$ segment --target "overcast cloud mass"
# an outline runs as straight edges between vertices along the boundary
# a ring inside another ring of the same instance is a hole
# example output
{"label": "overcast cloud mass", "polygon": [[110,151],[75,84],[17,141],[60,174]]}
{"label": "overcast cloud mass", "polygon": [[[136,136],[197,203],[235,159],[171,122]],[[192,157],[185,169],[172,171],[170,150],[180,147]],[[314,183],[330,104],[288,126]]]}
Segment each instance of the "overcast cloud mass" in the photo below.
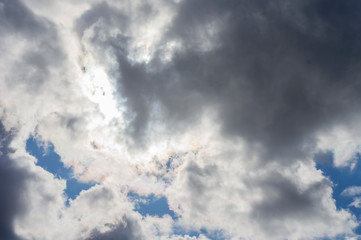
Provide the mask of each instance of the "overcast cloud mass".
{"label": "overcast cloud mass", "polygon": [[[89,240],[209,240],[360,239],[361,189],[360,167],[361,153],[361,2],[357,0],[271,0],[103,0],[54,1],[38,0],[0,0],[0,239],[19,240]],[[51,159],[44,165],[34,152],[39,151],[44,156],[54,154],[60,159]],[[58,174],[65,169],[72,175],[67,178]],[[33,139],[39,147],[29,147],[29,139]],[[63,168],[52,172],[54,164]],[[68,194],[77,187],[75,197]],[[89,188],[81,188],[82,184],[89,184]]]}

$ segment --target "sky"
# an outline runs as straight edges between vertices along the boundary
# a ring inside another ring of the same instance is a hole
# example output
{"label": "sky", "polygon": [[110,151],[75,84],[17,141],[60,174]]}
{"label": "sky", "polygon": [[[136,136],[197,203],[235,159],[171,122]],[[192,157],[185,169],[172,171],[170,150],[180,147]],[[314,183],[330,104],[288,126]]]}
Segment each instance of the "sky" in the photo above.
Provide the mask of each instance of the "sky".
{"label": "sky", "polygon": [[57,1],[35,0],[0,0],[0,239],[11,240],[309,240],[361,239],[361,67],[361,2],[357,0],[272,0],[69,0]]}

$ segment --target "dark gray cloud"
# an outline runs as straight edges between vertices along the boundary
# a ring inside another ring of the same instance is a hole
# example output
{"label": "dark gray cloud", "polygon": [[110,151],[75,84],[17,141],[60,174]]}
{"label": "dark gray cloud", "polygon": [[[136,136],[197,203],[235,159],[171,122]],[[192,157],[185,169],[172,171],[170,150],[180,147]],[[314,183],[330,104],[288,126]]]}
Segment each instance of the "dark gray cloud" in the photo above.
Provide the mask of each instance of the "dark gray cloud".
{"label": "dark gray cloud", "polygon": [[13,151],[9,146],[12,138],[12,133],[6,131],[2,123],[0,121],[0,193],[0,239],[16,240],[21,239],[13,232],[13,221],[16,216],[21,216],[26,210],[25,198],[24,198],[23,194],[25,187],[26,182],[31,176],[26,170],[17,166],[16,165],[13,160],[10,159],[9,156]]}
{"label": "dark gray cloud", "polygon": [[357,74],[360,57],[358,42],[360,38],[358,22],[361,17],[358,11],[361,6],[357,1],[342,3],[335,1],[296,1],[292,3],[286,3],[282,1],[225,1],[221,3],[204,2],[201,12],[190,1],[185,3],[175,23],[172,34],[183,39],[196,34],[193,26],[203,25],[215,18],[225,15],[227,20],[220,34],[220,47],[211,52],[198,54],[191,48],[174,60],[174,67],[182,78],[183,86],[188,90],[197,91],[208,101],[220,104],[220,118],[223,123],[224,132],[229,136],[241,136],[251,142],[262,143],[268,158],[276,157],[291,158],[304,155],[309,143],[313,143],[313,134],[318,130],[359,109],[360,86]]}
{"label": "dark gray cloud", "polygon": [[[122,36],[94,39],[94,43],[112,48],[117,55],[119,67],[119,92],[128,99],[127,104],[136,115],[132,125],[132,133],[139,144],[148,126],[151,113],[151,105],[155,102],[160,103],[162,110],[166,115],[165,123],[174,131],[179,131],[198,118],[204,107],[213,104],[219,108],[219,119],[222,124],[224,133],[229,137],[242,137],[250,143],[262,144],[265,159],[293,159],[306,156],[315,144],[315,133],[343,120],[359,110],[360,92],[360,82],[358,78],[358,72],[361,54],[360,49],[360,36],[361,4],[354,0],[345,2],[320,0],[314,1],[240,1],[228,0],[226,1],[185,1],[181,3],[177,16],[163,39],[164,44],[174,39],[182,43],[182,50],[176,53],[171,63],[162,64],[157,56],[148,64],[132,62],[128,57],[127,47],[129,36]],[[220,21],[221,28],[215,40],[215,48],[209,51],[200,51],[199,33],[214,21]],[[104,6],[96,6],[80,19],[79,23],[94,15],[105,19],[111,10],[104,11]],[[111,26],[124,29],[123,23]]]}
{"label": "dark gray cloud", "polygon": [[328,151],[318,151],[314,154],[314,158],[313,156],[315,162],[318,163],[330,163],[332,162],[334,158],[334,153],[330,150],[326,150]]}
{"label": "dark gray cloud", "polygon": [[28,38],[36,38],[37,35],[42,34],[46,34],[47,28],[43,25],[38,23],[44,23],[51,24],[43,18],[35,17],[33,13],[19,0],[0,0],[0,19],[2,23],[0,30],[2,32],[7,32],[7,34],[17,34],[20,36],[24,36],[24,35]]}
{"label": "dark gray cloud", "polygon": [[85,30],[87,29],[98,21],[104,21],[108,25],[112,25],[117,24],[117,27],[125,28],[129,23],[128,18],[122,13],[118,11],[110,6],[105,2],[102,2],[95,5],[88,11],[83,14],[75,23],[74,29],[78,36],[81,37],[83,36]]}
{"label": "dark gray cloud", "polygon": [[265,198],[258,202],[254,203],[252,214],[251,218],[255,220],[268,235],[275,236],[284,234],[289,235],[293,233],[288,231],[285,222],[292,221],[304,222],[308,221],[317,223],[322,222],[332,224],[331,220],[322,200],[331,184],[327,179],[310,184],[306,189],[301,189],[293,180],[286,177],[276,171],[274,171],[267,174],[267,176],[261,176],[260,179],[253,179],[250,187],[259,187],[263,189]]}
{"label": "dark gray cloud", "polygon": [[[4,39],[0,37],[0,40],[3,45],[1,51],[3,51],[2,55],[6,55],[8,48],[25,47],[18,59],[6,66],[10,69],[11,74],[6,77],[7,82],[12,88],[23,83],[29,91],[37,92],[43,83],[51,80],[51,70],[61,68],[65,58],[60,42],[55,25],[48,20],[35,14],[19,0],[10,1],[6,0],[0,0],[0,20],[2,23],[0,27],[0,33]],[[4,41],[7,37],[12,37],[20,41],[15,46],[8,46],[9,42]]]}
{"label": "dark gray cloud", "polygon": [[97,231],[93,231],[89,240],[140,240],[145,239],[142,235],[139,224],[136,221],[126,217],[123,217],[123,222],[119,223],[119,225],[113,227],[112,230],[104,233],[100,233]]}

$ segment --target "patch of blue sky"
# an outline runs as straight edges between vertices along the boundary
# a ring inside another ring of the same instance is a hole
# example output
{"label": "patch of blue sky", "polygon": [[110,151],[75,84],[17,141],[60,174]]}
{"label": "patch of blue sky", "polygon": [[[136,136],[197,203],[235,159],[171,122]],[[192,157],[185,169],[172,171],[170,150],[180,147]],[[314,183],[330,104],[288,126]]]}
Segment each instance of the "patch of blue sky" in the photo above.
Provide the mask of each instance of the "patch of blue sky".
{"label": "patch of blue sky", "polygon": [[207,237],[208,239],[213,240],[226,240],[228,239],[224,234],[223,232],[218,230],[214,231],[208,231],[207,229],[203,228],[202,227],[199,231],[191,230],[187,230],[179,226],[174,226],[173,229],[173,234],[184,236],[188,235],[188,236],[192,237],[196,237],[198,238],[201,234]]}
{"label": "patch of blue sky", "polygon": [[[167,214],[171,216],[173,220],[177,221],[179,218],[173,211],[169,209],[167,198],[163,196],[157,196],[152,194],[145,196],[140,195],[134,192],[129,192],[128,197],[135,205],[135,211],[139,212],[143,217],[148,215],[161,217]],[[207,229],[202,228],[198,231],[192,230],[188,230],[184,228],[179,225],[175,225],[173,228],[173,234],[183,236],[187,235],[191,237],[199,237],[200,233],[212,240],[224,240],[226,239],[221,231],[215,231],[211,232],[206,230]]]}
{"label": "patch of blue sky", "polygon": [[338,236],[331,238],[327,237],[314,239],[317,240],[340,240],[351,239],[349,238],[345,235],[341,235],[339,236]]}
{"label": "patch of blue sky", "polygon": [[79,194],[83,190],[87,190],[96,184],[92,183],[85,183],[81,182],[74,178],[72,169],[65,167],[59,155],[55,151],[53,144],[51,143],[44,144],[41,140],[37,140],[34,136],[30,136],[26,142],[26,151],[37,159],[37,165],[41,167],[45,170],[53,174],[57,178],[66,180],[66,188],[64,192],[68,196],[67,203],[68,204],[69,199],[75,199]]}
{"label": "patch of blue sky", "polygon": [[173,226],[172,232],[174,233],[172,234],[178,235],[185,236],[187,235],[191,237],[196,237],[198,238],[202,231],[204,229],[201,229],[201,231],[189,230],[186,229],[180,226],[176,225],[177,226]]}
{"label": "patch of blue sky", "polygon": [[171,216],[173,218],[172,219],[176,220],[177,218],[176,214],[171,210],[169,208],[168,202],[166,197],[162,196],[163,197],[159,197],[153,194],[151,194],[147,196],[138,195],[137,193],[133,192],[129,192],[128,197],[131,201],[135,203],[135,211],[139,212],[142,216],[150,215],[151,216],[156,216],[161,217],[167,214]]}
{"label": "patch of blue sky", "polygon": [[[324,175],[328,177],[333,183],[333,197],[335,201],[337,209],[347,209],[356,216],[359,221],[361,220],[361,209],[350,205],[353,201],[353,197],[344,196],[340,194],[347,188],[353,186],[361,186],[361,162],[360,164],[361,156],[359,153],[356,155],[357,159],[357,164],[352,170],[348,167],[334,167],[333,162],[334,161],[332,152],[323,153],[323,156],[320,155],[318,156],[323,160],[319,162],[316,155],[316,167],[322,171]],[[358,226],[355,230],[356,234],[361,236],[361,226]]]}

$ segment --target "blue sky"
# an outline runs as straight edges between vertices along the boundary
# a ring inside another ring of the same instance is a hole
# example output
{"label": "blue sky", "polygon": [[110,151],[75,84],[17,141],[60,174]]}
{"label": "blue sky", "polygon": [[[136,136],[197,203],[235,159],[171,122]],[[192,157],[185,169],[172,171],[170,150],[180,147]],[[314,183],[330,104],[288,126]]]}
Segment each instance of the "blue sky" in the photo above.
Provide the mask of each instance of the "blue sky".
{"label": "blue sky", "polygon": [[162,196],[157,196],[153,194],[146,196],[142,196],[137,194],[133,192],[129,192],[128,194],[128,198],[134,202],[135,202],[135,210],[144,216],[148,215],[161,217],[166,214],[170,215],[173,219],[177,219],[176,215],[173,211],[169,209],[169,206],[166,197]]}
{"label": "blue sky", "polygon": [[[51,173],[57,178],[66,180],[66,188],[64,191],[68,199],[75,199],[82,190],[87,190],[96,184],[92,183],[84,183],[77,180],[73,175],[72,169],[65,167],[59,156],[55,151],[53,144],[49,142],[46,144],[37,138],[30,136],[26,143],[26,151],[37,159],[37,165],[41,167],[45,170]],[[355,215],[360,220],[361,209],[348,205],[353,201],[352,197],[341,195],[342,191],[351,186],[358,186],[361,182],[361,164],[359,160],[353,169],[349,167],[337,168],[333,166],[333,154],[328,152],[321,161],[317,161],[316,167],[322,171],[324,176],[328,177],[333,182],[333,195],[337,209],[347,209]],[[158,196],[151,194],[146,196],[140,195],[134,192],[129,192],[128,197],[134,204],[135,208],[134,210],[138,212],[143,216],[156,216],[161,217],[167,214],[175,221],[179,218],[173,211],[169,209],[168,201],[165,196]],[[209,232],[203,228],[199,231],[188,231],[181,227],[176,225],[173,229],[174,234],[194,236],[198,237],[200,233],[213,240],[222,240],[227,238],[220,232]],[[354,232],[361,235],[361,225]],[[357,155],[358,160],[361,158],[360,154]],[[169,160],[166,164],[169,169]],[[341,239],[344,237],[338,237],[334,239]],[[324,238],[325,240],[330,238]]]}
{"label": "blue sky", "polygon": [[[357,163],[353,169],[348,166],[342,167],[334,167],[333,162],[334,160],[332,152],[331,154],[326,154],[327,158],[322,161],[318,161],[316,167],[321,170],[322,170],[323,174],[331,180],[333,184],[333,197],[335,200],[336,206],[339,210],[340,208],[347,209],[355,215],[360,222],[361,220],[361,209],[353,206],[348,206],[353,202],[353,197],[340,195],[347,188],[353,186],[361,186],[361,167],[360,158],[361,156],[358,152],[356,155]],[[361,233],[361,225],[355,231],[359,236]]]}
{"label": "blue sky", "polygon": [[[142,196],[137,194],[133,192],[128,192],[128,198],[135,203],[135,211],[139,212],[143,217],[148,215],[161,217],[167,214],[172,217],[173,220],[177,221],[180,218],[173,211],[169,209],[167,198],[163,196],[157,196],[153,194],[146,196]],[[185,236],[185,235],[198,237],[201,233],[206,236],[212,240],[224,240],[228,238],[224,237],[221,231],[208,232],[205,228],[201,228],[200,231],[195,231],[187,230],[183,228],[179,225],[175,225],[173,228],[173,233],[179,235]]]}
{"label": "blue sky", "polygon": [[[68,199],[66,203],[69,204],[69,199],[75,199],[82,190],[87,190],[96,184],[94,183],[84,183],[77,180],[74,176],[71,168],[65,167],[59,156],[55,151],[53,144],[50,142],[45,143],[40,139],[30,136],[26,142],[26,151],[37,159],[37,165],[41,167],[45,170],[51,173],[57,178],[66,180],[66,188],[64,191]],[[333,182],[333,195],[337,209],[347,209],[360,220],[361,209],[348,205],[353,201],[352,197],[341,195],[342,191],[351,186],[358,186],[361,182],[361,164],[359,160],[354,168],[346,167],[334,167],[333,162],[334,160],[332,152],[324,153],[321,160],[316,161],[316,167],[322,171],[324,176],[328,177]],[[168,201],[165,196],[158,196],[151,194],[146,196],[138,194],[134,192],[129,192],[128,197],[134,204],[135,208],[134,210],[138,212],[143,216],[156,216],[161,217],[166,214],[170,216],[176,221],[179,217],[173,211],[169,209]],[[188,231],[176,224],[173,228],[174,234],[194,236],[198,237],[201,233],[202,234],[213,240],[222,240],[227,238],[220,232],[209,232],[203,228],[198,231]],[[361,234],[361,226],[354,230],[356,234]],[[166,166],[169,170],[170,161],[167,161]],[[361,155],[357,154],[358,161]],[[344,237],[338,237],[334,239],[341,239]]]}
{"label": "blue sky", "polygon": [[82,190],[86,190],[90,188],[96,184],[92,183],[86,183],[78,181],[74,176],[71,167],[69,168],[65,167],[59,156],[55,151],[53,144],[49,142],[45,144],[41,139],[37,139],[31,135],[26,142],[26,151],[37,159],[37,165],[41,167],[45,170],[53,174],[55,178],[63,179],[66,180],[66,188],[64,191],[68,199],[75,199],[79,194]]}
{"label": "blue sky", "polygon": [[[53,144],[50,142],[45,143],[33,136],[30,136],[26,143],[26,151],[37,159],[37,165],[41,167],[45,170],[53,174],[55,178],[63,179],[66,180],[66,188],[64,191],[68,199],[72,199],[75,199],[81,191],[89,189],[96,184],[92,183],[84,183],[77,180],[73,175],[72,169],[65,167],[59,156],[55,151]],[[144,216],[155,216],[162,217],[167,214],[175,221],[179,218],[169,207],[167,198],[163,196],[157,196],[153,194],[146,196],[139,195],[134,192],[129,192],[128,197],[134,204],[135,208],[134,210]],[[179,235],[185,236],[185,235],[198,237],[201,233],[212,240],[221,240],[226,239],[221,232],[208,232],[206,229],[202,228],[198,231],[189,231],[179,226],[175,225],[173,228],[173,233]],[[169,169],[169,160],[166,165]],[[69,203],[67,199],[67,205]]]}

